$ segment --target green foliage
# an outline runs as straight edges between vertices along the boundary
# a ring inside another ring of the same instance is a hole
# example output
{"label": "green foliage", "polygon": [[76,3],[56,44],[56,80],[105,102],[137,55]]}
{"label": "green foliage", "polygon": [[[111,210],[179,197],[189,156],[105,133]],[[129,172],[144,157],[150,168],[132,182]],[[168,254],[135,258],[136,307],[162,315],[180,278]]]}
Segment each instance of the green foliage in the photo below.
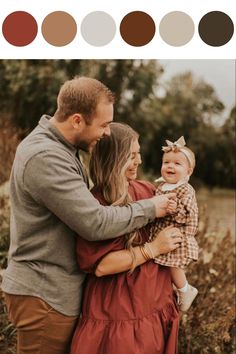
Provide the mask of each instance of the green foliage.
{"label": "green foliage", "polygon": [[6,307],[4,301],[3,295],[0,289],[0,353],[3,354],[15,354],[16,352],[16,331],[15,329],[11,323],[9,323],[7,313]]}
{"label": "green foliage", "polygon": [[156,122],[156,128],[151,140],[150,145],[156,154],[150,154],[150,149],[145,150],[145,165],[146,169],[154,168],[156,174],[160,170],[161,158],[162,155],[161,146],[165,144],[166,139],[174,141],[182,135],[184,136],[188,146],[195,152],[197,160],[197,164],[194,176],[202,178],[206,182],[208,182],[209,176],[208,166],[214,154],[210,158],[204,154],[210,151],[213,144],[213,148],[218,138],[218,133],[214,124],[215,115],[219,116],[224,107],[217,97],[212,87],[200,80],[196,80],[190,72],[185,74],[176,76],[166,85],[163,97],[152,101],[150,111],[157,112],[153,118]]}
{"label": "green foliage", "polygon": [[6,267],[7,263],[7,253],[9,248],[10,234],[10,207],[9,198],[7,195],[3,194],[0,198],[0,270]]}
{"label": "green foliage", "polygon": [[24,135],[24,132],[22,131],[18,128],[14,127],[10,121],[7,117],[8,116],[3,117],[2,115],[2,121],[0,118],[0,162],[1,160],[0,167],[0,185],[7,180],[8,180],[13,161],[15,153],[16,148],[18,144]]}
{"label": "green foliage", "polygon": [[[9,239],[10,241],[9,234],[10,234],[9,225],[10,218],[9,211],[10,213],[9,206],[9,197],[6,195],[1,195],[0,198],[0,282],[1,280],[1,276],[4,269],[7,265],[7,255],[9,247]],[[12,324],[9,322],[3,296],[0,289],[0,353],[5,354],[13,354],[17,352],[15,348],[16,344],[15,332],[16,332]]]}
{"label": "green foliage", "polygon": [[203,227],[198,236],[198,240],[200,247],[200,258],[198,262],[190,265],[187,272],[188,282],[198,288],[199,293],[191,308],[188,313],[182,315],[179,337],[179,354],[210,354],[214,353],[219,354],[230,354],[236,351],[235,295],[235,260],[234,245],[232,237],[229,231],[222,239],[217,234],[207,234],[207,221],[204,221]]}
{"label": "green foliage", "polygon": [[[159,175],[162,152],[160,147],[165,143],[165,139],[175,140],[184,134],[188,146],[195,152],[197,159],[197,165],[193,176],[210,186],[234,187],[235,181],[235,106],[222,127],[217,126],[224,108],[223,104],[218,98],[212,86],[194,77],[190,71],[174,77],[164,84],[160,82],[163,70],[158,61],[154,60],[1,60],[0,65],[0,125],[3,121],[11,119],[14,125],[21,129],[21,136],[25,135],[35,127],[41,115],[45,113],[53,115],[56,109],[56,99],[60,85],[66,80],[78,75],[83,75],[97,78],[106,84],[116,94],[115,121],[121,121],[129,124],[140,133],[144,171],[155,176]],[[5,168],[7,172],[9,176],[9,168]],[[14,147],[9,140],[8,144]],[[2,154],[0,150],[0,159]]]}

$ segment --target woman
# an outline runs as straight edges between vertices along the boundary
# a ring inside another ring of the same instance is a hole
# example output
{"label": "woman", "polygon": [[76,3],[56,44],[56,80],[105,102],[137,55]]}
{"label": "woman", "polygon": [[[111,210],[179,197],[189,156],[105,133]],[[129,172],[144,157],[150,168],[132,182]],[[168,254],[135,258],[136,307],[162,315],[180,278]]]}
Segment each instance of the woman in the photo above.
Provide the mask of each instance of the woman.
{"label": "woman", "polygon": [[[154,263],[151,258],[168,251],[162,251],[163,230],[154,241],[145,244],[149,238],[150,225],[128,235],[111,240],[91,242],[78,238],[77,249],[78,262],[81,269],[89,273],[84,293],[82,316],[74,335],[70,354],[173,354],[177,352],[177,339],[179,320],[179,315],[172,289],[170,271],[168,267],[163,267]],[[138,166],[141,162],[138,135],[133,129],[126,125],[118,123],[110,124],[111,135],[98,142],[92,154],[90,166],[90,172],[94,185],[93,192],[96,198],[104,205],[123,205],[133,201],[151,197],[155,194],[155,188],[150,183],[136,180]],[[173,244],[172,249],[176,248],[181,240],[177,229],[170,229],[177,235],[175,244]]]}

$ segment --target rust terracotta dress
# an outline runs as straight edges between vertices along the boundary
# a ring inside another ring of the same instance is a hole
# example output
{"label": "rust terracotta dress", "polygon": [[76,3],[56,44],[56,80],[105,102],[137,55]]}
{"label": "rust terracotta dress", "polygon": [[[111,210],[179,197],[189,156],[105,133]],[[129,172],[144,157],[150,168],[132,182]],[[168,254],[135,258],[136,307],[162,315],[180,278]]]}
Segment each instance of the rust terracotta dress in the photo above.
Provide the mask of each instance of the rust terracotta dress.
{"label": "rust terracotta dress", "polygon": [[[71,354],[177,354],[177,342],[179,322],[179,315],[171,283],[170,268],[159,265],[149,261],[137,267],[131,275],[126,272],[100,277],[94,276],[94,271],[97,265],[104,256],[110,252],[125,249],[125,237],[120,237],[110,240],[95,242],[89,242],[79,237],[77,245],[77,255],[80,268],[88,273],[87,280],[84,291],[82,311],[82,316],[78,324],[72,341]],[[130,185],[129,191],[134,201],[149,198],[155,194],[155,188],[147,182],[133,181]],[[150,227],[146,227],[141,230],[143,242],[148,241]],[[98,192],[94,191],[94,195],[102,204],[102,199]]]}

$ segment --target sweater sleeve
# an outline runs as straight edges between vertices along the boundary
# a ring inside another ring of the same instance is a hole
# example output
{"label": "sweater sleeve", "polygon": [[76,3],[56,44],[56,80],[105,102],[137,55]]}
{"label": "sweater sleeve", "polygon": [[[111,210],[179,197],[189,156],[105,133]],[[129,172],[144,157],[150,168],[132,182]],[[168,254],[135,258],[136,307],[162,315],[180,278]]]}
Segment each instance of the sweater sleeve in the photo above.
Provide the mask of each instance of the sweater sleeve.
{"label": "sweater sleeve", "polygon": [[[123,250],[125,247],[125,241],[124,237],[118,237],[112,240],[107,240],[94,242],[90,242],[79,237],[78,236],[76,249],[77,257],[77,261],[80,269],[86,272],[94,272],[97,266],[100,262],[104,256],[111,252],[116,251]],[[134,200],[141,200],[150,196],[154,195],[155,191],[155,187],[151,183],[144,181],[136,181],[138,180],[130,182],[129,188],[129,192],[133,199]],[[92,192],[96,199],[103,205],[107,204],[101,192],[96,189],[92,189]],[[147,227],[141,229],[141,235],[149,234],[149,226],[145,226]]]}
{"label": "sweater sleeve", "polygon": [[88,189],[82,177],[77,171],[72,159],[68,156],[52,151],[38,153],[29,160],[24,170],[23,181],[26,192],[30,194],[33,199],[58,217],[63,222],[83,238],[92,241],[113,238],[131,232],[136,229],[140,228],[155,218],[155,209],[153,203],[147,199],[132,203],[122,207],[102,206],[93,196]]}

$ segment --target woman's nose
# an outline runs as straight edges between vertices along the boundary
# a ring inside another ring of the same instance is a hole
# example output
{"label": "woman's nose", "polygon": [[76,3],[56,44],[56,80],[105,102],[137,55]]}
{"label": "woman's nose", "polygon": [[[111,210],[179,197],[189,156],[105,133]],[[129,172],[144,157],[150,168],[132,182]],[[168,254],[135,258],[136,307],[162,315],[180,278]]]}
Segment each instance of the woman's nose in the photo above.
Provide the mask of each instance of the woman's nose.
{"label": "woman's nose", "polygon": [[138,155],[135,160],[135,164],[138,165],[142,163],[142,161],[140,155]]}

